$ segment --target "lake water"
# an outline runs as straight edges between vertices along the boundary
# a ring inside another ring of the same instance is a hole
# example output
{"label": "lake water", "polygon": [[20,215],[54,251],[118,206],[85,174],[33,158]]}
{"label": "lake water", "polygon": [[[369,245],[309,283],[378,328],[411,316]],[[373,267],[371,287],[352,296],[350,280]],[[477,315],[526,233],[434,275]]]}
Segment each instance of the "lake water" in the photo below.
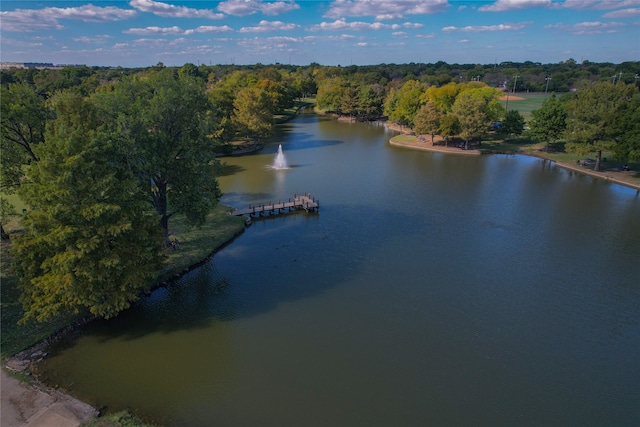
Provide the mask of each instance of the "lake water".
{"label": "lake water", "polygon": [[291,168],[280,171],[270,169],[278,144],[250,156],[226,159],[228,174],[220,179],[226,205],[241,207],[309,192],[321,202],[319,214],[300,213],[255,220],[253,226],[204,265],[166,288],[158,290],[113,321],[92,323],[80,336],[62,345],[42,366],[50,383],[62,386],[84,400],[110,410],[127,409],[165,426],[470,426],[487,425],[640,426],[640,198],[635,190],[564,170],[547,161],[525,156],[459,156],[408,150],[388,145],[392,133],[372,125],[343,123],[305,113],[280,129],[279,139]]}

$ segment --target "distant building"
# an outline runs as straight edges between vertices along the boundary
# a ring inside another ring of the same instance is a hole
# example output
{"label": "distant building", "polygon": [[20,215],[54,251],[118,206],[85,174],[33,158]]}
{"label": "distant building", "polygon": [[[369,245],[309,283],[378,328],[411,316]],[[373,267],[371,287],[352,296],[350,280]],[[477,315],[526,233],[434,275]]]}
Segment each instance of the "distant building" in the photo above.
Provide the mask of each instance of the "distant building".
{"label": "distant building", "polygon": [[0,69],[7,69],[14,68],[21,69],[25,69],[27,68],[24,63],[10,62],[0,62]]}
{"label": "distant building", "polygon": [[61,69],[65,67],[78,67],[84,65],[72,64],[74,65],[66,64],[61,64],[55,65],[52,63],[21,62],[0,62],[0,69],[9,69],[13,68],[20,69]]}

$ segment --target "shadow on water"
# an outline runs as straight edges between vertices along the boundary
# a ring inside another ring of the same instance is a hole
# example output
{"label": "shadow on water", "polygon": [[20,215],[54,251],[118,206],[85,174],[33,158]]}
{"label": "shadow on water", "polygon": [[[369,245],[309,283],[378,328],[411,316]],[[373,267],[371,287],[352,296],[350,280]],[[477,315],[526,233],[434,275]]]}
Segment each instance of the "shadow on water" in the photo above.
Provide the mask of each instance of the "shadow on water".
{"label": "shadow on water", "polygon": [[241,172],[245,170],[246,169],[241,166],[237,165],[231,165],[223,161],[222,164],[222,168],[221,166],[220,171],[217,176],[230,176]]}
{"label": "shadow on water", "polygon": [[269,147],[268,147],[262,152],[269,154],[277,152],[278,144],[283,143],[283,151],[293,151],[324,147],[337,145],[345,143],[344,141],[336,139],[317,139],[311,134],[299,132],[295,132],[287,135],[286,140],[282,142],[275,143]]}
{"label": "shadow on water", "polygon": [[[307,265],[313,271],[315,251],[323,251],[322,265],[344,262],[344,256],[349,255],[340,252],[340,236],[331,236],[322,227],[321,214],[307,214],[303,212],[293,212],[289,214],[254,218],[254,224],[229,248],[230,252],[244,245],[243,241],[246,235],[256,233],[252,241],[261,243],[262,247],[244,248],[236,268],[251,270],[253,257],[273,257],[273,264],[266,267],[271,271],[258,271],[243,282],[237,282],[220,271],[218,257],[214,256],[209,262],[143,298],[114,319],[96,321],[84,328],[82,334],[95,336],[103,343],[112,340],[134,340],[156,333],[168,334],[178,331],[210,328],[213,322],[227,322],[261,315],[276,309],[283,304],[307,298],[312,298],[348,281],[366,265],[367,252],[352,257],[350,275],[342,269],[339,275],[328,275],[327,280],[303,280]],[[275,220],[278,234],[289,228],[287,222],[304,223],[316,222],[311,235],[300,238],[267,240]],[[374,216],[392,217],[397,220],[409,224],[413,222],[411,215],[399,216],[397,212],[388,212],[382,209],[377,212],[369,212]],[[383,237],[379,237],[380,241],[373,242],[367,247],[373,251],[385,244]],[[362,207],[337,207],[332,208],[346,212],[359,211]],[[413,228],[407,227],[404,234],[410,234]],[[370,233],[364,227],[362,232],[371,238]],[[73,346],[73,342],[66,342],[63,347]]]}

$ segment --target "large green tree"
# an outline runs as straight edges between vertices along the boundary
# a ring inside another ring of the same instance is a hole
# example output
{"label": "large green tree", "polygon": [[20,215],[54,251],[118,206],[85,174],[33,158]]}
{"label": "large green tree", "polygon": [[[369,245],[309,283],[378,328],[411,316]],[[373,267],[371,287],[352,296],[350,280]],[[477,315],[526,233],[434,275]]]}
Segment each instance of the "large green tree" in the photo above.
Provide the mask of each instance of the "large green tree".
{"label": "large green tree", "polygon": [[616,156],[621,159],[627,159],[640,161],[640,92],[636,92],[630,101],[622,105],[617,111],[611,128],[611,132],[614,136],[615,143],[613,148]]}
{"label": "large green tree", "polygon": [[433,143],[435,134],[439,132],[441,121],[444,116],[436,107],[433,102],[429,102],[425,105],[423,105],[417,113],[414,119],[414,131],[419,134],[431,134],[431,142]]}
{"label": "large green tree", "polygon": [[440,123],[439,130],[440,135],[445,139],[445,145],[448,145],[449,139],[455,136],[460,134],[461,130],[460,122],[458,116],[452,113],[448,113],[443,116]]}
{"label": "large green tree", "polygon": [[319,84],[318,87],[316,99],[317,105],[321,110],[332,112],[337,112],[340,107],[340,102],[346,83],[341,77],[324,78]]}
{"label": "large green tree", "polygon": [[553,94],[544,100],[541,108],[531,111],[532,118],[529,124],[530,129],[529,132],[532,137],[538,140],[546,142],[546,150],[548,151],[550,143],[553,143],[561,137],[566,128],[567,111],[565,106],[557,97]]}
{"label": "large green tree", "polygon": [[369,85],[362,85],[359,90],[358,97],[358,115],[366,120],[379,118],[382,113],[383,107],[383,92],[380,88]]}
{"label": "large green tree", "polygon": [[500,111],[505,109],[498,102],[498,94],[496,90],[488,87],[484,87],[463,91],[457,96],[452,108],[452,112],[458,117],[461,128],[460,136],[464,139],[467,147],[470,140],[480,138],[487,133],[491,125],[496,119],[502,115]]}
{"label": "large green tree", "polygon": [[160,216],[160,225],[168,239],[170,217],[178,213],[184,214],[188,222],[193,225],[201,225],[212,208],[222,196],[212,170],[214,164],[212,135],[215,129],[215,120],[206,94],[203,80],[189,75],[178,76],[171,68],[153,72],[146,80],[125,79],[115,84],[112,89],[99,95],[100,119],[103,123],[103,132],[108,132],[111,138],[127,140],[127,149],[123,158],[138,179],[139,184]]}
{"label": "large green tree", "polygon": [[422,103],[421,99],[424,91],[424,88],[420,82],[416,80],[407,80],[398,90],[391,92],[385,104],[385,112],[391,120],[402,125],[413,126],[414,118]]}
{"label": "large green tree", "polygon": [[57,118],[48,128],[45,138],[47,142],[36,147],[35,151],[40,160],[31,164],[27,169],[28,184],[21,187],[19,196],[31,207],[22,220],[24,234],[16,237],[13,245],[15,268],[21,280],[24,318],[44,321],[62,313],[77,313],[86,310],[97,316],[109,317],[128,307],[153,281],[161,264],[161,233],[157,224],[158,216],[146,202],[135,177],[122,161],[120,142],[100,133],[95,108],[90,102],[78,95],[64,93],[57,96],[54,103]]}
{"label": "large green tree", "polygon": [[567,129],[565,134],[568,141],[567,149],[578,154],[596,153],[596,163],[594,168],[596,171],[600,170],[602,150],[614,148],[615,135],[614,126],[617,111],[630,101],[637,90],[635,86],[623,83],[615,84],[608,82],[599,82],[579,89],[568,105]]}
{"label": "large green tree", "polygon": [[273,123],[274,106],[272,99],[266,91],[257,87],[247,87],[239,91],[233,102],[234,110],[234,114],[232,120],[236,128],[241,136],[257,139],[264,139],[269,137],[272,133],[274,128]]}
{"label": "large green tree", "polygon": [[350,117],[354,117],[359,115],[359,107],[360,103],[359,96],[359,88],[354,85],[347,84],[343,89],[339,104],[339,113],[342,115],[346,115]]}
{"label": "large green tree", "polygon": [[506,114],[502,122],[502,131],[508,135],[522,135],[525,123],[525,118],[516,110],[509,110]]}

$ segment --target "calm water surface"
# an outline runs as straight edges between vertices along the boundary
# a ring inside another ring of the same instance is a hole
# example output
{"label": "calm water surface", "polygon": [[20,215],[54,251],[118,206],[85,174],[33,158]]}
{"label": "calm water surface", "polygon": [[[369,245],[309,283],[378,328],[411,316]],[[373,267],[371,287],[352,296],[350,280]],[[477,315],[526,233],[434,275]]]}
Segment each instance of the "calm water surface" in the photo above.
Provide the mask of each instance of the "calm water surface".
{"label": "calm water surface", "polygon": [[513,425],[640,426],[640,199],[636,191],[557,168],[549,162],[522,156],[459,156],[415,151],[389,146],[390,133],[373,125],[337,123],[308,113],[281,128],[280,140],[291,169],[282,171],[269,170],[276,151],[275,145],[256,155],[226,159],[228,174],[220,179],[226,204],[238,207],[309,192],[321,201],[319,215],[297,214],[261,219],[204,265],[167,288],[159,290],[114,321],[97,323],[57,350],[43,365],[49,381],[96,405],[114,409],[126,408],[166,426],[272,426]]}

